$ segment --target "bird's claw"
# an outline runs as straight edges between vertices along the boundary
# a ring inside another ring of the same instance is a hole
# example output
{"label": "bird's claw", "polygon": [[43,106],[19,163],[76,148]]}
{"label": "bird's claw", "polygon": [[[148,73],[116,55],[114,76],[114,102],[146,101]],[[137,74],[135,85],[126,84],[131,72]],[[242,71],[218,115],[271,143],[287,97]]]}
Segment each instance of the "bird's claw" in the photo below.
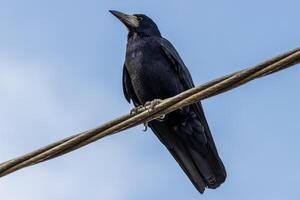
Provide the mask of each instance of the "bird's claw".
{"label": "bird's claw", "polygon": [[140,105],[141,106],[134,107],[132,110],[131,108],[130,115],[133,115],[141,112],[145,110],[146,110],[144,106]]}
{"label": "bird's claw", "polygon": [[146,111],[151,112],[156,106],[162,102],[162,100],[160,99],[155,99],[151,101],[148,101],[143,105],[138,106],[133,108],[132,110],[131,108],[130,115],[132,115],[148,110]]}
{"label": "bird's claw", "polygon": [[148,129],[148,122],[145,122],[144,125],[144,130],[142,131],[146,132]]}
{"label": "bird's claw", "polygon": [[[149,112],[153,111],[155,107],[163,101],[164,100],[159,99],[155,99],[151,101],[148,101],[143,105],[138,106],[133,108],[132,110],[131,108],[130,115],[134,115],[138,113],[140,113],[147,110]],[[165,114],[162,115],[157,118],[157,120],[161,121],[165,119]],[[143,131],[147,131],[148,127],[148,122],[145,122],[144,124],[144,128],[145,127]]]}
{"label": "bird's claw", "polygon": [[[163,100],[159,99],[154,99],[154,100],[146,102],[144,105],[144,106],[148,112],[152,112],[150,111],[154,110],[155,107],[161,103],[162,103]],[[163,121],[165,118],[165,114],[162,115],[157,118],[158,121]]]}
{"label": "bird's claw", "polygon": [[164,114],[160,116],[159,116],[158,120],[161,121],[163,121],[164,120],[166,115]]}
{"label": "bird's claw", "polygon": [[[154,100],[146,102],[145,104],[145,108],[146,107],[148,111],[152,111],[155,107],[161,103],[162,103],[163,100],[159,99],[154,99]],[[165,114],[162,115],[156,119],[160,120],[159,121],[163,120],[165,118]]]}
{"label": "bird's claw", "polygon": [[152,111],[156,106],[160,104],[163,100],[159,99],[155,99],[151,101],[147,101],[144,105],[144,106],[147,110]]}

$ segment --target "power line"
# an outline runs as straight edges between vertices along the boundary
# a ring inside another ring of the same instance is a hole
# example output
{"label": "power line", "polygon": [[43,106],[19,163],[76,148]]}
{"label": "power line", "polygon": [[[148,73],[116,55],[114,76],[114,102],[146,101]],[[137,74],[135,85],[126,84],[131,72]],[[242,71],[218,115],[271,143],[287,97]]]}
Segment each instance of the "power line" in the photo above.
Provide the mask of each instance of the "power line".
{"label": "power line", "polygon": [[127,114],[93,129],[77,134],[51,144],[32,152],[0,164],[0,178],[20,169],[57,157],[77,149],[91,143],[104,137],[152,120],[153,120],[180,108],[194,103],[201,100],[223,93],[242,85],[250,81],[279,71],[300,63],[300,48],[296,49],[281,55],[257,65],[211,81],[183,92],[173,97],[166,99],[154,108],[150,110],[148,109],[132,115]]}

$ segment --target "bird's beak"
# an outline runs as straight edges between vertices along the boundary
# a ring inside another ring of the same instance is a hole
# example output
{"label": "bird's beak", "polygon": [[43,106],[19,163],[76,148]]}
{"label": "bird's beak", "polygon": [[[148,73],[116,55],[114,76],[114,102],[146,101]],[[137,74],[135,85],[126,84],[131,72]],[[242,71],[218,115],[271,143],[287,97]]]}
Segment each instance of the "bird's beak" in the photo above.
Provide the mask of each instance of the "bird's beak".
{"label": "bird's beak", "polygon": [[139,22],[136,16],[132,15],[128,15],[118,11],[113,10],[109,10],[109,12],[113,14],[116,17],[130,30],[134,28],[137,28],[139,26]]}

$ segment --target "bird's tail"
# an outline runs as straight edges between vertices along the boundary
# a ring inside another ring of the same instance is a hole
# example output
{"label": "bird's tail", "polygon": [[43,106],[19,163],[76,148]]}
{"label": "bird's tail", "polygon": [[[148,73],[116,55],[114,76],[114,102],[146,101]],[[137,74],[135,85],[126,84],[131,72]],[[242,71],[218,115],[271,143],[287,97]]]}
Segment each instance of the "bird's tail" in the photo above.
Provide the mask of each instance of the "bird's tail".
{"label": "bird's tail", "polygon": [[225,181],[226,177],[226,172],[222,162],[218,155],[217,151],[211,137],[210,139],[200,135],[198,130],[197,123],[191,122],[187,122],[184,127],[175,126],[166,122],[153,121],[149,123],[149,125],[153,131],[160,140],[167,148],[179,164],[194,185],[200,193],[204,193],[205,187],[212,188],[216,188]]}
{"label": "bird's tail", "polygon": [[213,180],[209,183],[207,183],[207,187],[210,188],[214,189],[221,185],[225,180],[227,175],[226,172],[225,168],[218,154],[216,154],[216,151],[212,149],[210,148],[212,147],[208,147],[208,151],[206,158],[206,162],[207,160],[209,167],[210,165],[211,170],[213,173],[213,179],[210,180]]}

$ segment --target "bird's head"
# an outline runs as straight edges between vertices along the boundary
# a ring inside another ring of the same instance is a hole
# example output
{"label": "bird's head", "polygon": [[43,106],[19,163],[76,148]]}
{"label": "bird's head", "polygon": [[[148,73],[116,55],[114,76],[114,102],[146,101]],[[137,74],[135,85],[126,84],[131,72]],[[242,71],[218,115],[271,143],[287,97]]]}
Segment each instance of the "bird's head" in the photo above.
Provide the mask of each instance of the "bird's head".
{"label": "bird's head", "polygon": [[161,36],[160,33],[160,32],[157,26],[153,21],[153,20],[146,16],[147,15],[139,14],[135,14],[131,15],[125,14],[121,12],[113,10],[110,10],[111,13],[116,17],[127,27],[128,31],[128,35],[129,37],[135,34],[142,36]]}

